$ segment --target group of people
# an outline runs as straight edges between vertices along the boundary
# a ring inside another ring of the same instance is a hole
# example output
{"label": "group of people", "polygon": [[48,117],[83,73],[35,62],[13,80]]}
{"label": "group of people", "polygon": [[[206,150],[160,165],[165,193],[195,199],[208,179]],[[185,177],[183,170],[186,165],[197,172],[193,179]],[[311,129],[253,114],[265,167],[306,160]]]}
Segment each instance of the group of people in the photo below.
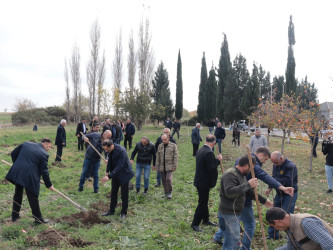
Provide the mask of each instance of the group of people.
{"label": "group of people", "polygon": [[[296,165],[277,151],[271,153],[267,147],[267,141],[258,129],[250,141],[251,158],[246,155],[241,156],[235,161],[235,165],[224,172],[220,182],[219,228],[214,237],[214,242],[223,245],[223,249],[250,249],[255,231],[256,223],[252,203],[254,196],[253,188],[258,187],[258,178],[268,185],[267,196],[273,188],[277,191],[273,202],[258,194],[259,202],[270,208],[267,212],[266,218],[270,226],[268,230],[268,237],[274,240],[279,238],[279,230],[287,231],[288,237],[288,244],[284,249],[321,249],[333,249],[333,230],[326,222],[315,216],[308,214],[293,214],[298,192],[298,175]],[[127,148],[120,145],[113,135],[112,125],[122,127],[119,123],[112,124],[109,120],[105,121],[102,134],[100,134],[100,124],[95,120],[90,124],[91,130],[88,134],[86,119],[82,119],[82,123],[78,125],[76,133],[78,137],[78,150],[84,149],[81,141],[88,143],[79,184],[79,192],[83,191],[85,181],[91,168],[94,180],[93,185],[95,194],[99,192],[99,179],[98,174],[102,157],[107,166],[105,175],[101,180],[102,184],[112,178],[110,209],[101,215],[106,216],[115,214],[119,188],[121,189],[122,206],[120,215],[122,219],[126,218],[128,206],[129,181],[135,176],[132,165],[136,156],[136,192],[140,193],[142,170],[144,174],[144,194],[148,194],[150,170],[151,168],[157,171],[155,187],[159,187],[162,181],[164,192],[163,198],[172,199],[172,175],[178,165],[178,150],[177,145],[171,134],[170,128],[166,126],[154,145],[147,137],[143,136],[135,146],[129,159],[127,152]],[[24,188],[36,223],[46,223],[49,221],[43,218],[39,206],[38,199],[40,184],[39,180],[42,175],[46,188],[54,189],[50,180],[47,166],[48,160],[47,152],[51,146],[51,139],[45,138],[39,143],[25,142],[14,149],[11,154],[13,165],[5,178],[16,185],[12,213],[12,221],[19,219],[23,193]],[[199,122],[192,131],[193,154],[196,158],[196,167],[194,179],[194,184],[198,193],[198,203],[191,226],[196,232],[201,232],[200,223],[213,226],[218,226],[214,222],[210,221],[208,205],[210,189],[216,186],[218,175],[218,167],[222,161],[221,145],[218,149],[218,154],[215,158],[214,149],[215,143],[222,143],[225,137],[225,132],[218,121],[214,136],[211,132],[206,138],[204,146],[199,149],[201,139]],[[56,160],[61,161],[62,149],[66,144],[65,120],[61,120],[56,137],[57,153]],[[135,127],[129,118],[123,131],[131,150]],[[331,141],[323,144],[323,154],[328,154],[326,163],[328,167],[332,168],[333,147]],[[273,164],[273,170],[272,175],[267,174],[261,167],[269,158]],[[242,240],[240,236],[240,220],[244,226],[244,234]],[[254,165],[255,178],[250,174],[250,165]]]}

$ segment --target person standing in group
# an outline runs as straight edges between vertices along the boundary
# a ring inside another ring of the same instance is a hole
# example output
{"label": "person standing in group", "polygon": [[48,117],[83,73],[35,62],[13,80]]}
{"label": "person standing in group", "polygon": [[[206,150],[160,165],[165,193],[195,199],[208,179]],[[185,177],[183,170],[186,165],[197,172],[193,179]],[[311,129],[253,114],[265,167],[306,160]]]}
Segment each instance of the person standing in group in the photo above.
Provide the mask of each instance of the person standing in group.
{"label": "person standing in group", "polygon": [[333,184],[333,142],[331,137],[327,137],[329,138],[324,138],[324,140],[322,143],[322,151],[325,156],[326,154],[325,170],[327,179],[328,189],[325,193],[332,194]]}
{"label": "person standing in group", "polygon": [[103,133],[107,130],[113,131],[112,130],[111,120],[108,118],[105,120],[105,126],[103,128],[102,133]]}
{"label": "person standing in group", "polygon": [[215,119],[212,119],[207,122],[208,129],[210,134],[213,134],[214,128],[216,124],[215,123]]}
{"label": "person standing in group", "polygon": [[126,124],[124,136],[125,136],[124,145],[124,147],[127,151],[127,141],[129,144],[129,150],[131,150],[132,146],[132,141],[135,134],[135,127],[134,125],[128,117]]}
{"label": "person standing in group", "polygon": [[55,190],[50,180],[48,168],[47,169],[49,156],[47,153],[51,147],[51,140],[47,138],[43,138],[40,143],[25,142],[14,149],[11,153],[13,164],[5,178],[15,185],[15,193],[13,199],[12,215],[11,215],[13,223],[20,218],[20,213],[23,195],[23,189],[25,189],[35,222],[36,224],[47,223],[49,220],[43,218],[40,210],[38,197],[40,188],[40,177],[42,176],[46,187],[51,190]]}
{"label": "person standing in group", "polygon": [[310,139],[310,142],[312,146],[312,154],[314,158],[317,158],[317,154],[316,149],[318,144],[319,138],[319,134],[318,132],[313,135],[309,135]]}
{"label": "person standing in group", "polygon": [[57,151],[56,155],[55,162],[61,162],[62,158],[61,160],[63,149],[64,146],[65,148],[66,144],[66,134],[65,127],[67,123],[65,119],[62,119],[57,129],[57,132],[55,141],[55,145],[57,145]]}
{"label": "person standing in group", "polygon": [[99,182],[98,184],[99,177],[98,172],[99,174],[100,160],[100,154],[99,154],[95,151],[93,147],[100,153],[102,152],[101,140],[101,136],[99,133],[99,129],[100,127],[98,123],[94,123],[93,125],[92,132],[84,136],[84,140],[87,142],[90,141],[91,145],[89,145],[85,154],[85,158],[83,163],[83,167],[80,179],[79,187],[78,191],[82,193],[86,177],[89,175],[90,169],[90,167],[93,174],[93,176],[94,182],[93,180],[94,193],[99,193]]}
{"label": "person standing in group", "polygon": [[[222,218],[220,227],[224,235],[223,250],[235,249],[239,249],[241,244],[240,233],[240,223],[242,211],[243,211],[246,197],[250,197],[253,201],[255,198],[253,188],[257,187],[258,183],[257,178],[246,179],[246,177],[250,172],[250,164],[248,155],[246,154],[239,158],[238,164],[234,167],[227,169],[221,178],[220,201],[219,212]],[[268,200],[264,197],[258,194],[258,198],[261,204],[263,204],[267,207],[272,207],[272,202]],[[254,157],[250,157],[254,166],[256,162]]]}
{"label": "person standing in group", "polygon": [[89,124],[90,128],[90,131],[92,131],[93,125],[95,123],[99,123],[98,118],[96,115],[91,121]]}
{"label": "person standing in group", "polygon": [[172,198],[172,173],[176,170],[178,163],[178,152],[177,145],[169,141],[169,136],[165,134],[163,134],[161,138],[162,138],[162,144],[159,145],[156,158],[156,169],[161,172],[162,182],[164,189],[165,194],[163,197],[170,199]]}
{"label": "person standing in group", "polygon": [[200,123],[197,123],[195,127],[192,130],[191,136],[191,140],[193,147],[193,156],[195,156],[198,150],[200,143],[202,140],[201,136],[200,135],[200,127],[201,127]]}
{"label": "person standing in group", "polygon": [[177,133],[177,137],[179,140],[179,133],[181,125],[180,124],[178,120],[176,119],[175,119],[173,124],[172,125],[173,129],[172,138],[174,134]]}
{"label": "person standing in group", "polygon": [[[170,129],[168,128],[164,128],[163,130],[163,134],[157,138],[155,145],[155,151],[157,154],[158,148],[158,147],[161,143],[162,145],[162,135],[165,134],[169,137],[169,141],[175,144],[176,144],[176,142],[170,134]],[[159,187],[161,184],[161,172],[159,171],[157,171],[156,176],[157,181],[155,185],[155,187]]]}
{"label": "person standing in group", "polygon": [[81,151],[79,150],[83,151],[83,148],[84,140],[81,134],[81,132],[84,134],[86,134],[87,130],[87,123],[86,125],[87,120],[88,119],[84,118],[83,117],[82,122],[78,123],[76,131],[76,135],[78,138],[78,150]]}
{"label": "person standing in group", "polygon": [[226,135],[225,130],[222,126],[222,123],[220,122],[218,122],[217,125],[215,132],[216,141],[218,144],[219,153],[220,155],[222,153],[221,149],[221,145],[224,140]]}
{"label": "person standing in group", "polygon": [[165,127],[170,129],[171,130],[173,124],[172,123],[170,119],[171,118],[167,118],[167,120],[165,122]]}
{"label": "person standing in group", "polygon": [[261,129],[256,129],[255,133],[256,134],[252,136],[249,144],[250,150],[253,153],[255,153],[258,148],[261,147],[266,147],[268,146],[267,141],[265,136],[261,134]]}
{"label": "person standing in group", "polygon": [[215,145],[216,141],[215,136],[209,134],[206,138],[205,145],[199,149],[196,155],[196,170],[194,180],[194,185],[197,189],[198,194],[199,198],[198,203],[191,226],[194,230],[200,232],[202,231],[199,226],[202,220],[205,225],[218,226],[209,220],[209,215],[208,204],[210,188],[215,188],[218,176],[218,172],[217,168],[222,160],[222,156],[220,153],[216,159],[212,150]]}
{"label": "person standing in group", "polygon": [[[289,195],[284,193],[280,190],[276,190],[276,195],[274,199],[274,207],[279,207],[283,209],[288,213],[294,213],[295,205],[298,195],[298,176],[296,164],[291,161],[285,157],[278,151],[274,151],[271,155],[271,160],[273,164],[273,168],[272,177],[286,187],[294,187],[294,194],[292,197]],[[273,239],[274,240],[279,239],[279,231],[275,230],[271,225],[268,230],[268,235],[269,239]],[[268,196],[272,188],[271,185],[266,192]]]}
{"label": "person standing in group", "polygon": [[238,140],[238,148],[240,145],[240,132],[237,127],[237,124],[235,123],[232,134],[233,137],[232,142],[233,143],[235,144],[235,148]]}
{"label": "person standing in group", "polygon": [[124,147],[120,145],[116,144],[109,140],[107,140],[102,143],[103,148],[109,155],[108,159],[106,172],[105,176],[101,180],[101,182],[104,183],[112,178],[111,193],[111,201],[109,210],[101,215],[104,216],[114,215],[117,204],[118,195],[119,187],[121,188],[121,193],[122,207],[120,215],[121,219],[125,219],[127,215],[128,206],[128,202],[129,182],[134,176],[133,170],[131,165],[126,151]]}
{"label": "person standing in group", "polygon": [[151,143],[147,137],[143,136],[141,139],[141,141],[137,143],[131,155],[130,161],[133,166],[133,158],[134,160],[136,154],[138,153],[136,164],[136,192],[139,193],[140,191],[142,170],[144,170],[144,194],[147,194],[149,186],[149,181],[151,165],[152,159],[153,161],[153,168],[155,167],[156,161],[156,154],[154,145]]}
{"label": "person standing in group", "polygon": [[115,131],[114,139],[114,143],[116,144],[120,144],[121,136],[121,127],[119,126],[117,122],[113,122],[113,125],[112,126]]}

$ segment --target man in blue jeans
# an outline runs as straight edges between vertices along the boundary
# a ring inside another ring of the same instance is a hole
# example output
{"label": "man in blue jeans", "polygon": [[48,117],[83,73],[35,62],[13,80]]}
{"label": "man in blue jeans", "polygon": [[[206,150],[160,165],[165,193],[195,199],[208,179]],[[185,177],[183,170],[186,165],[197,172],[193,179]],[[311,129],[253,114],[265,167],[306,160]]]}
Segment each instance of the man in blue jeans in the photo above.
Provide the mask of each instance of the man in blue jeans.
{"label": "man in blue jeans", "polygon": [[88,134],[83,137],[86,142],[90,141],[90,143],[96,148],[94,149],[93,149],[90,144],[87,149],[85,154],[85,158],[83,163],[83,167],[80,179],[79,187],[78,191],[82,193],[84,185],[88,172],[90,171],[90,167],[92,168],[94,183],[93,181],[94,193],[99,193],[99,178],[98,174],[100,165],[100,156],[95,150],[95,149],[100,153],[102,152],[101,137],[99,133],[99,129],[100,127],[98,123],[94,123],[92,129],[93,132]]}
{"label": "man in blue jeans", "polygon": [[140,193],[142,169],[143,171],[144,169],[144,194],[147,194],[149,186],[149,178],[150,176],[151,162],[153,158],[153,168],[155,167],[156,161],[156,154],[154,145],[151,143],[147,137],[143,136],[141,139],[141,141],[137,143],[131,155],[130,162],[133,166],[133,158],[134,160],[136,154],[138,153],[136,164],[136,193]]}
{"label": "man in blue jeans", "polygon": [[[294,163],[285,157],[278,151],[274,151],[271,155],[271,160],[273,164],[273,170],[272,174],[273,178],[279,182],[283,185],[287,187],[294,187],[294,193],[293,197],[287,195],[279,190],[276,190],[276,195],[274,199],[274,207],[280,207],[288,213],[292,214],[294,213],[295,205],[297,199],[298,181],[297,167]],[[268,230],[268,238],[274,240],[279,239],[279,231],[270,226]],[[269,189],[266,191],[266,195],[268,195],[273,187],[269,185]]]}
{"label": "man in blue jeans", "polygon": [[[262,169],[262,165],[270,158],[271,154],[267,147],[259,147],[256,151],[252,156],[256,158],[256,163],[254,167],[255,176],[267,184],[287,194],[292,195],[293,189],[292,187],[287,188],[270,176]],[[248,197],[246,197],[244,208],[240,216],[240,219],[243,223],[245,232],[242,241],[242,249],[250,249],[252,240],[254,236],[255,232],[256,223],[253,210],[252,204],[252,200]],[[215,235],[213,239],[214,243],[222,244],[223,235],[221,227]],[[251,173],[249,173],[246,177],[248,181],[252,178]],[[239,159],[236,159],[235,166],[238,164]],[[221,215],[219,213],[219,220],[221,219]]]}
{"label": "man in blue jeans", "polygon": [[[253,189],[259,184],[257,178],[252,178],[247,180],[246,176],[250,173],[250,162],[247,153],[238,159],[239,160],[236,166],[228,169],[223,175],[221,179],[220,200],[219,212],[222,217],[220,221],[221,223],[220,227],[222,230],[224,237],[223,250],[235,249],[239,249],[241,245],[240,232],[240,223],[246,197],[248,197],[252,200],[255,198]],[[272,202],[260,195],[258,195],[259,201],[267,207],[272,207]],[[256,165],[256,159],[252,156],[252,163]]]}
{"label": "man in blue jeans", "polygon": [[218,147],[219,153],[220,154],[222,153],[221,149],[221,145],[223,141],[224,140],[226,135],[225,130],[222,126],[222,123],[220,122],[218,122],[217,125],[215,132],[216,142],[218,143]]}

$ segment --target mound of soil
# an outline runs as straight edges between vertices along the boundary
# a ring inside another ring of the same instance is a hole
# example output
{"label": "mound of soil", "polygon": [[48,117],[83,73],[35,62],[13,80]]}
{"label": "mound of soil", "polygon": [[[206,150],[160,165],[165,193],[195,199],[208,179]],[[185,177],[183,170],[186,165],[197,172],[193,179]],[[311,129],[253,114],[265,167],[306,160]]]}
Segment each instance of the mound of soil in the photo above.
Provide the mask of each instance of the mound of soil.
{"label": "mound of soil", "polygon": [[2,144],[1,147],[6,148],[10,147],[10,145],[6,144]]}
{"label": "mound of soil", "polygon": [[57,166],[61,168],[67,168],[67,166],[61,162],[54,161],[53,163],[52,161],[52,165],[55,166]]}
{"label": "mound of soil", "polygon": [[1,181],[1,184],[7,185],[11,184],[10,183],[8,180],[4,179]]}
{"label": "mound of soil", "polygon": [[110,208],[110,204],[108,203],[102,202],[104,201],[99,201],[99,202],[91,204],[91,206],[90,206],[93,210],[101,212],[105,212],[106,211]]}
{"label": "mound of soil", "polygon": [[13,146],[18,146],[19,144],[18,143],[14,143]]}
{"label": "mound of soil", "polygon": [[107,224],[111,222],[107,220],[102,220],[96,212],[90,210],[90,211],[73,214],[69,216],[64,216],[57,220],[57,222],[62,222],[64,221],[69,224],[74,226],[78,226],[79,222],[80,221],[83,226],[87,226],[87,227],[91,226],[95,224]]}
{"label": "mound of soil", "polygon": [[50,247],[55,246],[59,246],[61,241],[63,242],[67,245],[73,247],[84,247],[92,244],[92,242],[85,242],[80,238],[67,238],[65,233],[61,232],[55,232],[54,230],[50,229],[46,229],[46,230],[40,233],[33,237],[29,235],[26,239],[26,242],[32,246],[37,246],[41,247],[50,246]]}

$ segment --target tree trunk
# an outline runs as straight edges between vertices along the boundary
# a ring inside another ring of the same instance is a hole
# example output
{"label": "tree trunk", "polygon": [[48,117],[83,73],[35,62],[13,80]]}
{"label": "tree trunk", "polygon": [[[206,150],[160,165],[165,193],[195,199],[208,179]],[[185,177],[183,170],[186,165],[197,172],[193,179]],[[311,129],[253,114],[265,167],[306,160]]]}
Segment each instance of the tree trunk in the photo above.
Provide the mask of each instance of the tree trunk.
{"label": "tree trunk", "polygon": [[284,128],[283,130],[283,135],[281,149],[281,154],[285,153],[284,152],[284,148],[285,138],[286,132]]}
{"label": "tree trunk", "polygon": [[311,148],[310,154],[309,167],[309,172],[312,172],[312,163],[313,157],[314,143],[315,139],[312,140],[312,142],[310,138]]}
{"label": "tree trunk", "polygon": [[269,136],[270,138],[269,131],[270,129],[268,127],[267,132],[267,144],[269,147]]}

